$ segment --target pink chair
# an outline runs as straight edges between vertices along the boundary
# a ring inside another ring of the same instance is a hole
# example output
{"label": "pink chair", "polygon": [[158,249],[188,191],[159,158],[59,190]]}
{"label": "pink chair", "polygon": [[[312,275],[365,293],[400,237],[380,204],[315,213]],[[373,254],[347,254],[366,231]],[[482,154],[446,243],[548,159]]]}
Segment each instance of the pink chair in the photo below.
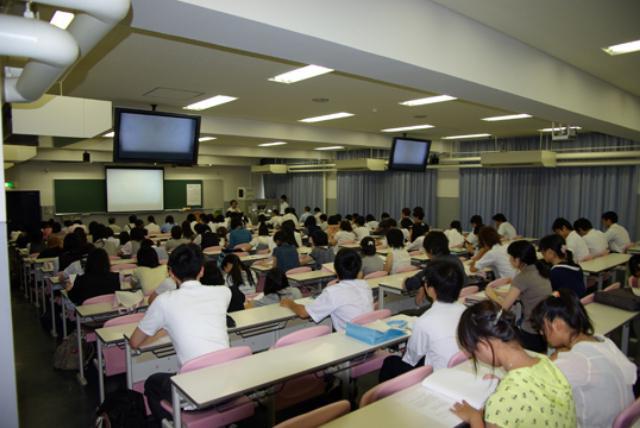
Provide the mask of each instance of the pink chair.
{"label": "pink chair", "polygon": [[344,240],[340,242],[339,241],[338,246],[348,245],[352,245],[357,243],[356,242],[355,240]]}
{"label": "pink chair", "polygon": [[111,272],[119,272],[125,270],[136,269],[138,266],[136,264],[130,263],[124,263],[120,264],[116,264],[111,266]]}
{"label": "pink chair", "polygon": [[607,292],[608,291],[616,290],[621,288],[621,283],[619,282],[617,282],[610,285],[603,289],[603,291]]}
{"label": "pink chair", "polygon": [[303,273],[312,271],[312,268],[307,266],[303,266],[303,267],[294,268],[287,271],[286,272],[286,276],[299,273]]}
{"label": "pink chair", "polygon": [[222,247],[220,246],[210,246],[203,249],[203,253],[206,254],[217,254],[221,252],[222,251]]}
{"label": "pink chair", "polygon": [[613,423],[612,428],[631,428],[637,420],[640,419],[640,398],[635,400],[632,404],[625,408],[615,419]]}
{"label": "pink chair", "polygon": [[238,257],[244,257],[249,255],[249,253],[247,252],[235,252],[232,254],[234,254]]}
{"label": "pink chair", "polygon": [[580,299],[580,301],[583,305],[587,305],[594,302],[595,297],[595,293],[590,293],[592,294],[589,294]]}
{"label": "pink chair", "polygon": [[[284,383],[275,398],[276,410],[281,410],[310,399],[324,394],[325,390],[325,383],[323,378],[319,377],[315,374],[308,374],[290,380]],[[271,349],[279,348],[326,335],[331,334],[331,328],[325,325],[321,325],[299,330],[284,336],[277,341]]]}
{"label": "pink chair", "polygon": [[[188,428],[203,428],[222,427],[253,416],[255,410],[253,402],[245,396],[243,396],[229,402],[214,408],[195,411],[184,411],[181,413],[182,417],[182,425]],[[251,349],[247,346],[229,348],[214,352],[209,353],[193,359],[185,363],[181,368],[180,373],[184,373],[219,364],[247,356],[251,355]],[[166,400],[160,403],[165,410],[173,414],[172,404]]]}
{"label": "pink chair", "polygon": [[388,276],[388,273],[385,271],[377,271],[370,273],[363,278],[366,280],[371,279]]}
{"label": "pink chair", "polygon": [[432,366],[421,366],[390,380],[389,380],[378,385],[366,392],[361,399],[359,408],[361,408],[381,399],[419,383],[433,372]]}
{"label": "pink chair", "polygon": [[339,279],[334,279],[330,281],[327,284],[327,286],[331,286],[336,284],[340,282]]}
{"label": "pink chair", "polygon": [[112,255],[110,256],[109,257],[110,261],[119,260],[122,258],[116,255]]}
{"label": "pink chair", "polygon": [[[103,348],[103,357],[104,365],[103,370],[105,376],[110,376],[126,372],[126,365],[124,347],[116,346]],[[143,318],[144,314],[143,312],[139,312],[110,319],[111,320],[106,321],[103,327],[108,327],[139,322]]]}
{"label": "pink chair", "polygon": [[464,298],[470,295],[472,295],[478,292],[480,287],[476,286],[468,286],[463,288],[462,288],[459,295],[459,298]]}
{"label": "pink chair", "polygon": [[637,277],[631,276],[628,279],[628,286],[631,288],[636,288],[640,287],[640,285]]}
{"label": "pink chair", "polygon": [[318,427],[346,414],[351,410],[351,404],[346,400],[341,400],[295,417],[287,420],[275,426],[274,428],[299,428]]}
{"label": "pink chair", "polygon": [[[83,301],[82,305],[94,304],[105,303],[110,303],[111,305],[115,305],[115,294],[104,294],[106,295],[101,295],[90,298]],[[88,331],[85,336],[85,341],[88,343],[92,343],[96,341],[96,334],[92,331]]]}
{"label": "pink chair", "polygon": [[462,351],[458,352],[452,356],[447,365],[448,369],[456,366],[464,362],[470,358]]}
{"label": "pink chair", "polygon": [[505,285],[509,284],[511,282],[511,278],[499,278],[495,280],[490,282],[487,286],[487,288],[496,288]]}
{"label": "pink chair", "polygon": [[636,243],[635,242],[631,242],[627,244],[623,247],[623,253],[627,253],[628,250],[636,245]]}
{"label": "pink chair", "polygon": [[[354,381],[360,377],[378,370],[382,367],[383,362],[390,354],[389,352],[382,350],[377,350],[372,355],[362,362],[352,365],[350,375],[351,380]],[[391,316],[391,311],[388,309],[381,309],[366,313],[352,319],[352,323],[360,325],[364,325],[387,318]]]}
{"label": "pink chair", "polygon": [[234,251],[239,250],[243,252],[248,252],[252,250],[252,245],[249,243],[245,243],[241,244],[237,244],[233,249]]}
{"label": "pink chair", "polygon": [[400,273],[407,272],[416,271],[420,269],[416,266],[412,265],[407,265],[409,266],[404,266],[397,269],[396,273]]}

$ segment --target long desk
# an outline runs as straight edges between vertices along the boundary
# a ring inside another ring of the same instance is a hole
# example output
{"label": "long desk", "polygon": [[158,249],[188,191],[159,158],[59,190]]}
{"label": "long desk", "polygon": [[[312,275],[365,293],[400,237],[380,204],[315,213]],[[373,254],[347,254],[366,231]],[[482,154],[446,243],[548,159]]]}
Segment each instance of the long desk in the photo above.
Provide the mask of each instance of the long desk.
{"label": "long desk", "polygon": [[631,256],[628,254],[610,253],[610,254],[579,263],[580,266],[586,274],[596,274],[598,279],[597,286],[597,290],[602,290],[603,284],[603,274],[619,266],[627,263]]}

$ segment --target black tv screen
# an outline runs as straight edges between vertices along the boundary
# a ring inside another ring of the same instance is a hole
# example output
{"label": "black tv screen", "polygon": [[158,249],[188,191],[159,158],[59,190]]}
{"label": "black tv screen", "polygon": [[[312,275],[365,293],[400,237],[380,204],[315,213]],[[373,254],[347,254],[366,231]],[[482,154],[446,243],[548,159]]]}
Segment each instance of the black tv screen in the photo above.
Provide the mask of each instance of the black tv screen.
{"label": "black tv screen", "polygon": [[389,170],[415,171],[424,171],[426,167],[430,151],[431,141],[398,137],[393,139],[393,144],[389,161]]}
{"label": "black tv screen", "polygon": [[119,108],[114,109],[114,162],[134,162],[167,163],[185,165],[192,165],[197,163],[198,151],[198,141],[200,129],[200,117],[194,116]]}

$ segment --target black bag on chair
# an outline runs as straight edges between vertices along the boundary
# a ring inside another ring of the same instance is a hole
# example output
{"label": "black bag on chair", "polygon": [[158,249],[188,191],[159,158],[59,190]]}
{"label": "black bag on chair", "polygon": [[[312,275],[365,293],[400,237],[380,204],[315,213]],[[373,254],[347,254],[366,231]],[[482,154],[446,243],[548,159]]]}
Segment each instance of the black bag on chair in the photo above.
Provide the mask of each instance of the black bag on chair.
{"label": "black bag on chair", "polygon": [[631,289],[625,288],[623,289],[619,289],[608,291],[599,291],[595,293],[595,302],[629,311],[640,311],[640,296],[636,296]]}

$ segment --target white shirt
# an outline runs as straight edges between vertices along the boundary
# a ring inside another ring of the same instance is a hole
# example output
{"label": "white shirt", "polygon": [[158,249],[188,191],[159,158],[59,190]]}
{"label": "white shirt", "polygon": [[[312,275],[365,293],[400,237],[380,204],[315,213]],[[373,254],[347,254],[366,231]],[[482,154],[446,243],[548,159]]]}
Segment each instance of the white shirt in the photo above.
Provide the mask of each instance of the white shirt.
{"label": "white shirt", "polygon": [[511,264],[505,247],[498,244],[496,244],[476,262],[475,266],[478,270],[482,270],[489,267],[494,273],[497,278],[514,278],[517,272]]}
{"label": "white shirt", "polygon": [[591,427],[610,427],[618,414],[634,401],[633,386],[636,380],[636,368],[609,338],[601,336],[594,336],[600,341],[594,342],[583,341],[578,343],[568,352],[560,352],[555,363],[567,378],[573,389],[573,396],[575,403],[578,426],[582,428]]}
{"label": "white shirt", "polygon": [[281,224],[283,220],[283,217],[278,215],[274,215],[276,216],[272,216],[268,222],[266,223],[270,224],[275,227],[279,227]]}
{"label": "white shirt", "polygon": [[356,234],[356,239],[359,243],[362,239],[370,235],[370,230],[369,228],[365,226],[360,226],[362,227],[356,227],[354,230],[355,236]]}
{"label": "white shirt", "polygon": [[514,239],[517,235],[516,229],[515,229],[513,225],[508,222],[502,222],[499,227],[497,231],[499,235],[508,240],[510,240]]}
{"label": "white shirt", "polygon": [[572,253],[574,261],[578,262],[582,261],[589,256],[589,250],[583,238],[573,229],[569,234],[566,239],[566,243],[567,247]]}
{"label": "white shirt", "polygon": [[337,245],[341,245],[349,241],[355,241],[356,239],[356,235],[355,233],[342,230],[339,230],[334,236],[335,242],[336,240]]}
{"label": "white shirt", "polygon": [[161,232],[160,226],[154,223],[150,223],[146,225],[145,228],[150,235],[162,233]]}
{"label": "white shirt", "polygon": [[411,265],[411,258],[407,250],[403,248],[392,248],[389,253],[393,256],[391,271],[390,273],[393,274],[397,273],[398,269]]}
{"label": "white shirt", "polygon": [[452,229],[445,230],[444,233],[447,237],[449,242],[449,248],[453,248],[460,247],[464,244],[465,239],[463,235],[456,229],[452,228]]}
{"label": "white shirt", "polygon": [[284,215],[283,214],[281,222],[283,222],[282,223],[288,220],[294,221],[293,222],[296,228],[300,227],[299,226],[298,220],[294,214],[292,213],[288,213]]}
{"label": "white shirt", "polygon": [[367,222],[366,225],[371,230],[376,230],[379,226],[379,222],[374,220]]}
{"label": "white shirt", "polygon": [[289,206],[289,205],[285,200],[284,202],[280,202],[279,208],[279,212],[282,213],[286,212],[285,211]]}
{"label": "white shirt", "polygon": [[421,250],[423,249],[423,244],[425,237],[423,234],[422,236],[420,236],[414,241],[407,246],[406,249],[409,252]]}
{"label": "white shirt", "polygon": [[229,347],[226,320],[227,308],[231,299],[231,291],[226,287],[203,286],[197,281],[186,281],[180,285],[179,289],[162,293],[153,302],[138,325],[139,329],[148,336],[152,336],[159,330],[163,328],[167,331],[171,339],[181,366],[186,362],[202,355]]}
{"label": "white shirt", "polygon": [[607,230],[605,234],[609,247],[612,251],[621,253],[624,252],[624,247],[630,243],[630,238],[628,233],[626,229],[622,226],[614,222]]}
{"label": "white shirt", "polygon": [[327,286],[319,296],[310,304],[305,306],[305,308],[310,317],[317,323],[330,315],[334,328],[338,331],[343,331],[346,327],[346,323],[360,315],[373,311],[373,302],[372,293],[366,281],[362,280],[344,280],[334,285]]}
{"label": "white shirt", "polygon": [[582,237],[588,248],[590,255],[594,256],[599,256],[604,254],[608,249],[608,244],[607,239],[604,233],[599,230],[591,229]]}
{"label": "white shirt", "polygon": [[299,221],[302,224],[304,224],[307,218],[313,215],[312,214],[311,212],[306,212],[306,211],[301,214]]}
{"label": "white shirt", "polygon": [[457,328],[460,318],[466,307],[458,303],[447,303],[435,301],[431,307],[416,321],[404,355],[402,360],[410,365],[415,366],[421,358],[425,356],[425,365],[431,365],[436,370],[447,367],[449,361],[459,350],[457,342]]}
{"label": "white shirt", "polygon": [[479,240],[477,235],[472,231],[470,232],[469,232],[466,238],[467,242],[468,242],[474,247],[478,247],[479,243]]}

